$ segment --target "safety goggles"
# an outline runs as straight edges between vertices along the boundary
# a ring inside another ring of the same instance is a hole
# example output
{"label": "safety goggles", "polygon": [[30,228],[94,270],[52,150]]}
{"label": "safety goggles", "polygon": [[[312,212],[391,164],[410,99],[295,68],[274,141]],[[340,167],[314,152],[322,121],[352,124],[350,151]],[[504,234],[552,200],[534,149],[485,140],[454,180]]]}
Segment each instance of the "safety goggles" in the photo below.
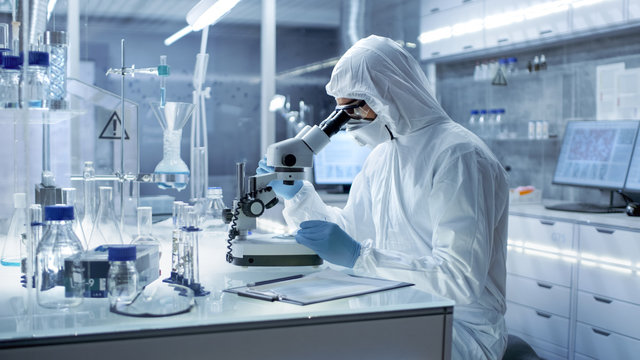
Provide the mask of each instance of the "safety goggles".
{"label": "safety goggles", "polygon": [[358,100],[349,104],[335,106],[335,111],[340,111],[342,110],[352,119],[358,120],[365,119],[369,112],[369,110],[364,110],[362,107],[367,103],[363,100]]}

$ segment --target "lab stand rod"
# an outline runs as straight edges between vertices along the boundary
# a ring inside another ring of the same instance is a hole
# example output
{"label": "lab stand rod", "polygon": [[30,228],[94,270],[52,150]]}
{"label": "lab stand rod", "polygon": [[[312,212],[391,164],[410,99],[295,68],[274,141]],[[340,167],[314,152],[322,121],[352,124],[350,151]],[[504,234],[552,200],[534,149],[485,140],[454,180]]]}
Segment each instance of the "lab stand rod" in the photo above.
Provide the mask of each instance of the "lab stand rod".
{"label": "lab stand rod", "polygon": [[[122,72],[121,81],[121,125],[120,146],[121,150],[120,157],[120,173],[123,177],[125,173],[124,164],[124,144],[126,132],[125,99],[125,76],[126,72],[125,63],[125,56],[124,37],[121,41],[121,68]],[[124,235],[124,208],[125,210],[124,182],[121,181],[119,186],[120,194],[120,230]]]}
{"label": "lab stand rod", "polygon": [[237,199],[240,200],[244,196],[245,190],[244,192],[245,171],[244,166],[245,168],[245,163],[243,162],[238,162],[237,164],[236,162],[237,178]]}

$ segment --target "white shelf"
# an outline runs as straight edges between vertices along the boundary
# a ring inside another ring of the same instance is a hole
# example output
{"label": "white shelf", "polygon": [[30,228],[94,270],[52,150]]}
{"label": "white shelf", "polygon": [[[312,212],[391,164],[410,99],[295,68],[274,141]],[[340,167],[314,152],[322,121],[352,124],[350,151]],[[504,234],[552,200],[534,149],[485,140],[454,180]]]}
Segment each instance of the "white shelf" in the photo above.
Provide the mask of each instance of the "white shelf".
{"label": "white shelf", "polygon": [[4,109],[0,110],[0,124],[9,124],[20,123],[27,119],[30,124],[54,124],[72,119],[85,113],[83,110],[61,110],[39,109],[32,109]]}

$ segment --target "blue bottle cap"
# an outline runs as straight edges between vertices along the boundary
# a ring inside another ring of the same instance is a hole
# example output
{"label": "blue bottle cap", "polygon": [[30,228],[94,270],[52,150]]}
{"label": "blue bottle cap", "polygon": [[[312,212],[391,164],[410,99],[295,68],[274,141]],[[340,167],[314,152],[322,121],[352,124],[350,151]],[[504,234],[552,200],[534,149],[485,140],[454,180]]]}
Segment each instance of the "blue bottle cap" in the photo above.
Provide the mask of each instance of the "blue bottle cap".
{"label": "blue bottle cap", "polygon": [[479,114],[479,111],[477,110],[471,110],[471,115],[475,115]]}
{"label": "blue bottle cap", "polygon": [[45,206],[44,217],[44,221],[63,221],[74,220],[74,210],[73,206],[61,205],[51,205],[49,206]]}
{"label": "blue bottle cap", "polygon": [[49,66],[49,55],[47,52],[33,51],[29,51],[28,56],[29,65],[42,66]]}
{"label": "blue bottle cap", "polygon": [[517,58],[515,57],[512,57],[508,58],[508,61],[512,63],[516,63],[517,62]]}
{"label": "blue bottle cap", "polygon": [[502,109],[498,109],[499,113],[504,114],[505,113],[505,109],[501,108]]}
{"label": "blue bottle cap", "polygon": [[487,112],[487,110],[483,110],[485,109],[481,110],[480,111],[481,114],[486,114]]}
{"label": "blue bottle cap", "polygon": [[492,114],[496,114],[498,113],[498,109],[491,109],[490,112]]}
{"label": "blue bottle cap", "polygon": [[136,260],[136,245],[108,245],[108,261],[131,261]]}
{"label": "blue bottle cap", "polygon": [[504,58],[500,58],[502,59],[499,59],[499,64],[506,64],[508,63],[508,59]]}
{"label": "blue bottle cap", "polygon": [[22,59],[18,56],[4,55],[2,61],[3,67],[6,69],[15,70],[19,70],[22,63]]}

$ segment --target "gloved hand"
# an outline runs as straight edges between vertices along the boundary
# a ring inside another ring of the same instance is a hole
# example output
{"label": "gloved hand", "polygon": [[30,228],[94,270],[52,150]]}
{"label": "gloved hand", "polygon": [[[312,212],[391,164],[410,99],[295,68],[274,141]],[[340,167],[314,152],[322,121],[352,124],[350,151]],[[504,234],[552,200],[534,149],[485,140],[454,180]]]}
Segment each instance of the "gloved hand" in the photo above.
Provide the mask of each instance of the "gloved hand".
{"label": "gloved hand", "polygon": [[[281,197],[288,200],[294,197],[303,186],[303,182],[300,180],[295,180],[293,185],[285,185],[282,180],[272,180],[269,184],[273,189],[276,194]],[[271,173],[275,171],[274,167],[268,166],[266,163],[266,157],[259,161],[259,166],[256,170],[256,174],[262,174]]]}
{"label": "gloved hand", "polygon": [[316,252],[323,259],[335,264],[352,268],[360,254],[361,245],[351,237],[335,223],[316,220],[310,221],[305,221],[300,224],[300,229],[295,237],[297,242],[308,247]]}

